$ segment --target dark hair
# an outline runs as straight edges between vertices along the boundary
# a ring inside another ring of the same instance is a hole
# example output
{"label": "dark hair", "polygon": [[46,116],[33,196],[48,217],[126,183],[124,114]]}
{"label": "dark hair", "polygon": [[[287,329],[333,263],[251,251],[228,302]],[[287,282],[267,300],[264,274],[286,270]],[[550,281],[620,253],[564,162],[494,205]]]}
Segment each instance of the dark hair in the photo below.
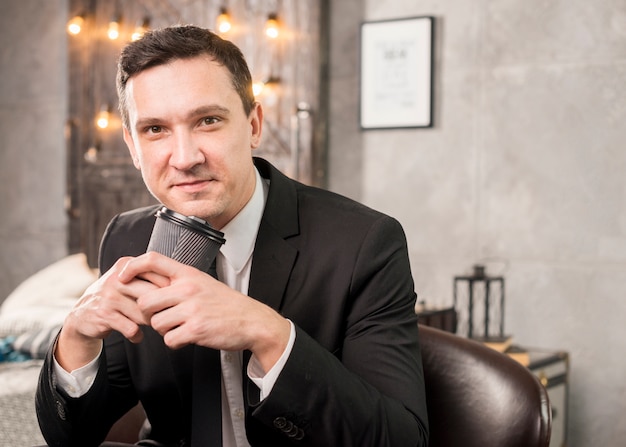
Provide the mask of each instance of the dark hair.
{"label": "dark hair", "polygon": [[195,26],[183,25],[151,30],[138,40],[130,43],[122,50],[118,63],[117,79],[116,80],[120,112],[124,127],[129,128],[128,108],[126,94],[126,86],[129,79],[145,70],[156,66],[163,65],[175,60],[193,58],[198,56],[207,55],[230,71],[233,86],[241,99],[246,115],[250,114],[254,106],[255,100],[252,90],[252,80],[249,68],[241,51],[235,44],[222,38],[209,30]]}

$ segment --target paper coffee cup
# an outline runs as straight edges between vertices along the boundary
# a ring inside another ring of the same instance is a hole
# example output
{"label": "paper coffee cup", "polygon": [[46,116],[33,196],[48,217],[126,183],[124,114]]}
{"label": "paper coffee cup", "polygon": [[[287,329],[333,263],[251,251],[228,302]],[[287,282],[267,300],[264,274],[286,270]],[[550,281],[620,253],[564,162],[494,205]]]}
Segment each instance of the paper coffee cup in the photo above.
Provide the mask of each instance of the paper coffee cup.
{"label": "paper coffee cup", "polygon": [[156,220],[148,246],[147,251],[155,251],[187,265],[193,266],[204,272],[208,272],[221,246],[225,241],[223,233],[211,227],[209,223],[194,216],[186,216],[162,206],[156,213]]}

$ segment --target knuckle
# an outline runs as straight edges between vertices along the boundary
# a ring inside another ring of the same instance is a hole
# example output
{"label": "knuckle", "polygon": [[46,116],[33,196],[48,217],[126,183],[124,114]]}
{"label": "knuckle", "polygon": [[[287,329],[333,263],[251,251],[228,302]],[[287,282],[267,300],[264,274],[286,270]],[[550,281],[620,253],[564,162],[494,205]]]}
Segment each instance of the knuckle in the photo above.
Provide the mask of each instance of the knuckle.
{"label": "knuckle", "polygon": [[161,318],[160,318],[158,313],[155,313],[150,319],[150,326],[156,330],[158,332],[161,328]]}
{"label": "knuckle", "polygon": [[125,335],[129,338],[134,338],[139,335],[140,331],[140,327],[136,324],[130,323],[126,325]]}
{"label": "knuckle", "polygon": [[196,294],[200,291],[200,287],[196,282],[192,281],[182,281],[180,284],[180,289],[182,296],[192,296]]}
{"label": "knuckle", "polygon": [[146,259],[150,262],[152,262],[156,261],[159,257],[160,255],[155,251],[149,251],[144,254],[144,255]]}
{"label": "knuckle", "polygon": [[206,323],[197,318],[193,318],[186,322],[186,329],[192,339],[198,339],[202,337],[206,333],[207,329]]}

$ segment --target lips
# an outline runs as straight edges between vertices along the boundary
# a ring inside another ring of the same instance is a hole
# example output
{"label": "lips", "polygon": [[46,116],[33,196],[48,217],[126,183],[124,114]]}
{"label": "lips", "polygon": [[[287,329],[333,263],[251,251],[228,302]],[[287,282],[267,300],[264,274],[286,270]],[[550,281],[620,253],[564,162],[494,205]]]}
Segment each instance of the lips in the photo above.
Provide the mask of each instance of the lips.
{"label": "lips", "polygon": [[192,181],[179,182],[173,185],[173,188],[189,193],[196,193],[201,191],[205,189],[213,180],[194,180]]}

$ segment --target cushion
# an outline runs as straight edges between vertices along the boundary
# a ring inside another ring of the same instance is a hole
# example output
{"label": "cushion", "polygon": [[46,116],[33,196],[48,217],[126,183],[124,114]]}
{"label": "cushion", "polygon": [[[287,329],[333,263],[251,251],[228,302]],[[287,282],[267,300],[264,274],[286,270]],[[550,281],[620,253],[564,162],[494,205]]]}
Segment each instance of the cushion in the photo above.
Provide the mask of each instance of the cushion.
{"label": "cushion", "polygon": [[12,344],[14,350],[19,353],[26,355],[33,359],[44,359],[49,347],[51,346],[62,326],[53,326],[36,330],[32,330],[21,334],[16,337]]}
{"label": "cushion", "polygon": [[0,307],[0,337],[11,335],[18,335],[26,332],[60,325],[69,311],[88,286],[97,279],[97,272],[88,266],[85,254],[81,253],[65,257],[34,274],[21,283],[4,301]]}

